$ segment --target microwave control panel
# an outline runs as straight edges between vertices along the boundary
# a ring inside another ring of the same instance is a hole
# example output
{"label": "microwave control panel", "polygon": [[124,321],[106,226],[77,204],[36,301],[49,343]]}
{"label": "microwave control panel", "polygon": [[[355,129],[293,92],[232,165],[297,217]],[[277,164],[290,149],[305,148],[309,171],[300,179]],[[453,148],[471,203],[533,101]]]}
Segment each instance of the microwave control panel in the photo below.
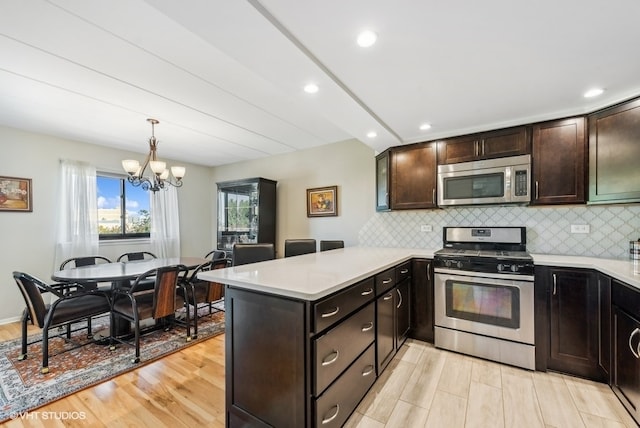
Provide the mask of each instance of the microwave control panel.
{"label": "microwave control panel", "polygon": [[526,170],[515,170],[515,196],[527,196],[528,192],[528,188],[527,183],[528,179],[527,175],[528,175]]}

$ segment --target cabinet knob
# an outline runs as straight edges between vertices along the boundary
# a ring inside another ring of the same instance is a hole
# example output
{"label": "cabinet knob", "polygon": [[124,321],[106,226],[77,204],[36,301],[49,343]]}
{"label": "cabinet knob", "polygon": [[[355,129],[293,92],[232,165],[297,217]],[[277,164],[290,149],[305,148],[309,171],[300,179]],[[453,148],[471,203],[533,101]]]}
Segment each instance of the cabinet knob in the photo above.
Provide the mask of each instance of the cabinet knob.
{"label": "cabinet knob", "polygon": [[388,284],[392,282],[392,279],[390,278],[386,278],[388,279],[384,279],[382,282],[382,284]]}
{"label": "cabinet knob", "polygon": [[335,410],[334,414],[328,417],[323,419],[321,423],[324,424],[322,425],[328,424],[331,422],[338,416],[340,408],[339,404],[336,404],[336,405],[332,407],[332,409],[335,408]]}
{"label": "cabinet knob", "polygon": [[369,288],[361,292],[362,297],[363,296],[366,296],[373,293],[373,289],[371,288]]}
{"label": "cabinet knob", "polygon": [[335,309],[329,312],[322,313],[321,317],[323,318],[327,318],[335,315],[338,313],[340,308],[338,307],[335,308]]}
{"label": "cabinet knob", "polygon": [[374,372],[375,369],[373,365],[368,365],[366,368],[366,370],[362,372],[362,376],[364,377],[369,375]]}
{"label": "cabinet knob", "polygon": [[327,366],[333,364],[338,359],[339,355],[339,351],[335,350],[328,355],[324,358],[322,362],[322,366]]}
{"label": "cabinet knob", "polygon": [[374,326],[373,322],[369,322],[360,329],[362,330],[360,331],[365,332],[369,331],[374,328],[372,327]]}

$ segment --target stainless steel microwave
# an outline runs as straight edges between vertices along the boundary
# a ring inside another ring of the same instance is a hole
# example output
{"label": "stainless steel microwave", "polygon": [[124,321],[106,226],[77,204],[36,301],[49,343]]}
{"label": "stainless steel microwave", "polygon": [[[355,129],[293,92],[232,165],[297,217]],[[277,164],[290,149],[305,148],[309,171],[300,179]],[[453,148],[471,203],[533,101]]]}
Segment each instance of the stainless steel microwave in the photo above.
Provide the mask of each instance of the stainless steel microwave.
{"label": "stainless steel microwave", "polygon": [[438,166],[438,205],[443,207],[461,205],[498,204],[528,204],[531,198],[530,193],[531,155],[521,155],[510,157],[468,162]]}

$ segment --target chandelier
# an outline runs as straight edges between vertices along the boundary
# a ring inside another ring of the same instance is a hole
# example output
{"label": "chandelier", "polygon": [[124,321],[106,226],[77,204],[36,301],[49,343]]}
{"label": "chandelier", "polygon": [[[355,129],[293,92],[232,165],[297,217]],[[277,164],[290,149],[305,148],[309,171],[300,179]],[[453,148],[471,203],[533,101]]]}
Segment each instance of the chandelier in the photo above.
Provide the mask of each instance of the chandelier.
{"label": "chandelier", "polygon": [[[157,146],[158,142],[155,137],[154,132],[154,126],[160,122],[155,119],[150,118],[146,120],[151,123],[152,129],[152,135],[149,139],[150,150],[142,166],[137,160],[123,160],[122,165],[125,171],[129,174],[128,181],[134,186],[140,186],[145,190],[155,192],[161,189],[168,189],[168,185],[179,187],[183,184],[182,179],[186,173],[186,168],[181,166],[172,166],[170,169],[174,179],[169,178],[169,171],[166,167],[166,162],[158,161],[156,154]],[[145,176],[145,172],[148,166],[152,173],[149,177]]]}

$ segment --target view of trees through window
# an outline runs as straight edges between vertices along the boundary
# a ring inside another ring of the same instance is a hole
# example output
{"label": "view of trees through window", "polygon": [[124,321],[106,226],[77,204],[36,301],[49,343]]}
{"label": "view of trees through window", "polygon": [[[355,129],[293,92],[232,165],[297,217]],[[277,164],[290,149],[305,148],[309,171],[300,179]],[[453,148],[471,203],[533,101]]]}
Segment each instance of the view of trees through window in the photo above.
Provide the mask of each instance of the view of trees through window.
{"label": "view of trees through window", "polygon": [[148,237],[150,233],[150,216],[149,193],[139,187],[134,187],[124,178],[113,176],[98,175],[97,182],[98,222],[100,239],[109,239],[143,237]]}

